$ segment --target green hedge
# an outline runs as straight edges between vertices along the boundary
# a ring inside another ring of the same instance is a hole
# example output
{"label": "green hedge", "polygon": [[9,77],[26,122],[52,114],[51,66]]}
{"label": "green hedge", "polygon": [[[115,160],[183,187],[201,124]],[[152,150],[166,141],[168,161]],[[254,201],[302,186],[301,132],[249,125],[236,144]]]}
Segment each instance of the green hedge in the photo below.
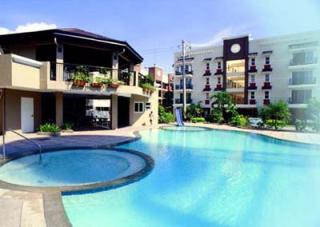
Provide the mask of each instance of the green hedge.
{"label": "green hedge", "polygon": [[231,118],[230,124],[234,126],[242,127],[246,127],[248,125],[248,121],[247,117],[240,114],[237,114]]}
{"label": "green hedge", "polygon": [[205,118],[201,117],[193,117],[192,119],[191,117],[191,122],[194,123],[204,123],[205,122]]}
{"label": "green hedge", "polygon": [[59,127],[54,124],[49,123],[45,123],[45,124],[40,125],[40,132],[44,132],[57,133],[61,131],[60,127]]}

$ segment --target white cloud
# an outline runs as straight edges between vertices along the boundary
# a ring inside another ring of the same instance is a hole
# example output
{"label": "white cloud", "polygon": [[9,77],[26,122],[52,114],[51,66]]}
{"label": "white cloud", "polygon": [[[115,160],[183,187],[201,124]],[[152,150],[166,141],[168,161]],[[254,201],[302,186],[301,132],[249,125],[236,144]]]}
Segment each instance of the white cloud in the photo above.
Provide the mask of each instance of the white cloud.
{"label": "white cloud", "polygon": [[223,39],[226,38],[236,36],[242,34],[240,35],[248,34],[251,39],[250,34],[249,34],[245,32],[249,29],[248,28],[247,26],[244,26],[240,27],[236,27],[238,28],[230,27],[226,28],[221,30],[214,35],[209,41],[202,43],[195,44],[191,43],[190,45],[194,48],[198,48],[210,46],[215,45],[222,43]]}
{"label": "white cloud", "polygon": [[4,27],[0,27],[0,34],[18,33],[22,32],[26,32],[44,30],[57,28],[56,24],[50,24],[43,22],[36,22],[34,23],[29,23],[22,25],[18,25],[14,30],[10,30],[10,29]]}

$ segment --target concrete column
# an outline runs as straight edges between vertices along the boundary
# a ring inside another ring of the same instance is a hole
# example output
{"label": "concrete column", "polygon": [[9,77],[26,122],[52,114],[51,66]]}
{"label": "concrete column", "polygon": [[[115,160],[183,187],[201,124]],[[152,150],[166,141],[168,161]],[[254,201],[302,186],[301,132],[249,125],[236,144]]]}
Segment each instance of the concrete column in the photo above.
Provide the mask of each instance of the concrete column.
{"label": "concrete column", "polygon": [[133,71],[134,73],[134,64],[130,63],[129,68],[130,77],[129,80],[129,85],[132,86],[134,85],[134,78],[135,80],[134,76]]}
{"label": "concrete column", "polygon": [[55,99],[56,103],[56,125],[58,126],[62,126],[63,124],[63,93],[56,93],[55,95],[56,101]]}
{"label": "concrete column", "polygon": [[117,80],[118,80],[118,76],[119,64],[119,58],[118,53],[114,52],[113,51],[112,58],[112,71],[111,76],[112,74],[112,79]]}
{"label": "concrete column", "polygon": [[112,110],[111,117],[112,117],[111,121],[111,125],[112,129],[114,129],[118,128],[118,96],[116,95],[112,95],[111,100],[111,112]]}
{"label": "concrete column", "polygon": [[56,81],[61,81],[65,78],[63,78],[63,73],[64,53],[64,48],[62,44],[57,44],[56,49]]}

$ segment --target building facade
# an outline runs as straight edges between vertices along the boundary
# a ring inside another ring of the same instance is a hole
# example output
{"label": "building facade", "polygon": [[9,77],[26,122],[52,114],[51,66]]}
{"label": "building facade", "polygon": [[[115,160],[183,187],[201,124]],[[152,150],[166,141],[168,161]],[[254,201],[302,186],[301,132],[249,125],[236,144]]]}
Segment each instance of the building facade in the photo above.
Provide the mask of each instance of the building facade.
{"label": "building facade", "polygon": [[[187,105],[191,103],[200,103],[207,115],[212,108],[212,101],[210,98],[215,92],[224,91],[228,92],[233,98],[240,112],[255,116],[257,114],[257,110],[261,107],[280,100],[287,102],[292,113],[293,118],[302,118],[310,98],[320,98],[320,31],[310,32],[256,40],[250,40],[248,36],[243,36],[227,38],[223,39],[223,45],[204,48],[192,49],[186,53],[185,62],[186,90]],[[174,100],[174,108],[182,107],[183,99],[182,57],[180,52],[175,53]]]}
{"label": "building facade", "polygon": [[[94,106],[89,104],[98,102],[93,100],[100,100],[100,104],[108,117],[104,117],[107,126],[111,128],[125,127],[131,125],[144,125],[157,124],[158,99],[157,92],[146,94],[139,85],[139,74],[134,70],[136,65],[140,64],[143,59],[128,43],[77,29],[52,29],[52,30],[2,35],[0,37],[0,61],[1,131],[8,130],[21,130],[25,132],[32,132],[38,129],[41,123],[54,123],[60,126],[65,122],[71,123],[77,127],[94,128],[97,123],[87,113]],[[86,81],[72,79],[76,74],[81,76],[81,72],[86,72]],[[100,82],[96,79],[109,81],[108,85]]]}

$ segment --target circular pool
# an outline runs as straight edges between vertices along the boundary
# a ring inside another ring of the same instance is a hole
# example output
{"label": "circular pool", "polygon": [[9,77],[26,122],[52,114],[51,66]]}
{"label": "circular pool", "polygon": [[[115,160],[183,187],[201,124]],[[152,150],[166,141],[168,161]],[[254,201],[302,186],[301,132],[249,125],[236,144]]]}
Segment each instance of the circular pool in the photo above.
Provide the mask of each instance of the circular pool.
{"label": "circular pool", "polygon": [[47,152],[42,155],[42,162],[39,162],[39,156],[36,154],[16,159],[9,162],[0,167],[0,180],[11,184],[27,186],[42,187],[57,187],[81,185],[96,184],[103,182],[108,182],[133,175],[138,172],[144,169],[147,163],[145,158],[136,152],[130,152],[129,150],[105,149],[78,149],[74,150],[61,150],[53,152]]}

